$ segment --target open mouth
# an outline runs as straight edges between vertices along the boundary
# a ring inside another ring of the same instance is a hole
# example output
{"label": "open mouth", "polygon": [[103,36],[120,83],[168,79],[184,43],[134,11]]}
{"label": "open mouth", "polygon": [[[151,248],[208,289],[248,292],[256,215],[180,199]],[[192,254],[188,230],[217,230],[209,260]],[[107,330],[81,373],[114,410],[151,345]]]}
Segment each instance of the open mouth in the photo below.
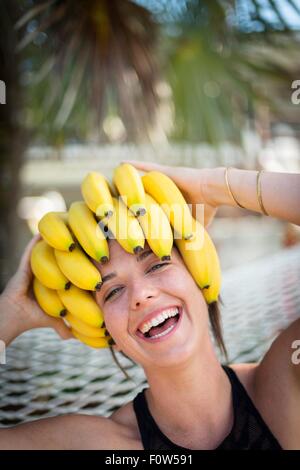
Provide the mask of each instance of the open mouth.
{"label": "open mouth", "polygon": [[164,339],[172,334],[177,328],[179,323],[182,316],[182,308],[178,306],[179,307],[173,307],[170,309],[168,309],[160,314],[158,318],[153,320],[153,321],[143,325],[142,330],[138,329],[136,334],[141,338],[147,341],[158,341]]}

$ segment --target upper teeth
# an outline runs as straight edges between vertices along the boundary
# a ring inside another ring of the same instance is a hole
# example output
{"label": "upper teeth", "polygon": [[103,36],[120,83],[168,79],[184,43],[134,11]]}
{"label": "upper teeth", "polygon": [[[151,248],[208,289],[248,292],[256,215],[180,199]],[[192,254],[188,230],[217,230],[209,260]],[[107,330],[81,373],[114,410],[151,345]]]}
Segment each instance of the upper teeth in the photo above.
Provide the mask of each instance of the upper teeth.
{"label": "upper teeth", "polygon": [[163,322],[168,318],[175,316],[179,313],[179,309],[176,307],[168,309],[167,309],[162,312],[147,322],[143,323],[141,327],[139,328],[142,333],[144,334],[150,330],[153,326],[157,326]]}

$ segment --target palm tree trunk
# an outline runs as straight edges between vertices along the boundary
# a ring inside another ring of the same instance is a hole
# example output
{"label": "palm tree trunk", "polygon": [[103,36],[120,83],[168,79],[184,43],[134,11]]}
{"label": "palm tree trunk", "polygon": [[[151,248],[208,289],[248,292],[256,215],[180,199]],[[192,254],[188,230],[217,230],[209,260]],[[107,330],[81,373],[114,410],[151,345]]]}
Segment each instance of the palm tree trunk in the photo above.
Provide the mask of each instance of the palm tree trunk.
{"label": "palm tree trunk", "polygon": [[14,267],[18,226],[18,221],[16,209],[20,193],[20,170],[24,151],[26,147],[23,130],[20,121],[21,104],[20,75],[19,57],[15,54],[16,36],[13,26],[20,14],[17,0],[2,0],[0,4],[0,79],[4,81],[6,89],[6,104],[0,104],[0,290],[1,292]]}

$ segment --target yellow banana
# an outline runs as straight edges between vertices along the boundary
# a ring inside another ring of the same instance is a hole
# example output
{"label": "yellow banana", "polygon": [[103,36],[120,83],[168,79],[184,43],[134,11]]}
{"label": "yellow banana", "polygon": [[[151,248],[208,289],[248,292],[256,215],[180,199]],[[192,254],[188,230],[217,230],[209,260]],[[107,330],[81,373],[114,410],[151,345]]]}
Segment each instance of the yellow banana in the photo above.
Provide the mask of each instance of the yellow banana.
{"label": "yellow banana", "polygon": [[146,214],[142,216],[138,216],[138,220],[143,230],[146,239],[151,249],[157,256],[163,260],[170,259],[173,243],[173,233],[168,219],[161,207],[151,196],[146,193],[145,196],[145,200]]}
{"label": "yellow banana", "polygon": [[116,188],[114,183],[105,177],[105,179],[107,183],[110,193],[112,197],[118,197],[118,192]]}
{"label": "yellow banana", "polygon": [[208,247],[207,254],[208,252],[208,258],[207,262],[209,263],[209,268],[211,272],[211,282],[208,288],[204,289],[202,292],[208,304],[218,300],[219,295],[221,287],[221,270],[219,258],[214,244],[209,237],[207,241]]}
{"label": "yellow banana", "polygon": [[108,261],[109,257],[109,253],[108,244],[105,236],[95,220],[93,213],[83,201],[79,201],[71,204],[68,214],[68,220],[71,228],[78,241],[87,254],[97,261],[104,263]]}
{"label": "yellow banana", "polygon": [[59,267],[64,274],[73,284],[82,289],[89,290],[98,290],[101,288],[102,282],[101,274],[94,264],[90,261],[86,255],[78,245],[72,252],[66,252],[58,250],[54,250],[55,256]]}
{"label": "yellow banana", "polygon": [[173,226],[175,233],[175,238],[179,237],[187,240],[193,238],[193,226],[192,215],[188,206],[182,194],[174,182],[166,175],[157,171],[151,171],[142,176],[142,181],[146,192],[152,196],[162,207],[169,219],[172,226]]}
{"label": "yellow banana", "polygon": [[74,336],[82,342],[87,345],[94,348],[98,349],[103,348],[107,348],[110,346],[109,342],[110,338],[109,337],[101,338],[94,338],[83,335],[77,332],[76,330],[72,329],[71,331]]}
{"label": "yellow banana", "polygon": [[104,328],[97,328],[89,325],[85,322],[84,322],[77,317],[73,315],[69,312],[67,312],[64,318],[69,324],[73,330],[75,330],[79,333],[90,337],[97,338],[109,336],[106,329]]}
{"label": "yellow banana", "polygon": [[37,302],[43,311],[47,314],[53,317],[61,317],[65,316],[67,312],[58,295],[56,291],[45,286],[34,276],[33,283],[33,289]]}
{"label": "yellow banana", "polygon": [[144,248],[145,238],[141,227],[136,217],[128,209],[120,198],[119,199],[113,198],[114,210],[114,214],[109,218],[105,218],[101,220],[100,225],[104,227],[104,232],[108,229],[123,248],[126,251],[130,253],[137,253]]}
{"label": "yellow banana", "polygon": [[[39,281],[45,286],[51,289],[68,289],[71,283],[67,277],[63,273],[60,269],[55,258],[53,248],[49,245],[43,240],[39,240],[34,246],[32,250],[31,257],[31,268],[34,274]],[[60,252],[67,254],[72,254],[67,252]]]}
{"label": "yellow banana", "polygon": [[66,308],[68,312],[69,312],[80,321],[85,323],[92,327],[97,328],[102,328],[104,321],[103,314],[100,308],[94,299],[91,293],[87,292],[84,290],[80,289],[73,285],[72,284],[68,291],[60,290],[57,291],[59,297],[61,301]]}
{"label": "yellow banana", "polygon": [[83,198],[90,210],[96,214],[99,218],[106,217],[110,217],[113,213],[113,205],[112,198],[106,178],[100,173],[95,172],[91,172],[86,175],[81,185],[81,190]]}
{"label": "yellow banana", "polygon": [[191,240],[185,241],[181,239],[174,240],[187,267],[197,284],[202,290],[202,292],[208,304],[218,300],[221,286],[221,271],[219,258],[214,245],[209,235],[203,226],[193,218],[194,228],[195,237]]}
{"label": "yellow banana", "polygon": [[49,212],[40,219],[38,226],[39,231],[43,238],[48,244],[54,248],[65,251],[72,251],[75,247],[74,240],[66,224],[63,212]]}
{"label": "yellow banana", "polygon": [[123,201],[132,212],[137,216],[142,216],[146,213],[145,200],[145,193],[142,181],[140,176],[138,172],[135,167],[130,164],[125,163],[118,166],[114,171],[113,181]]}

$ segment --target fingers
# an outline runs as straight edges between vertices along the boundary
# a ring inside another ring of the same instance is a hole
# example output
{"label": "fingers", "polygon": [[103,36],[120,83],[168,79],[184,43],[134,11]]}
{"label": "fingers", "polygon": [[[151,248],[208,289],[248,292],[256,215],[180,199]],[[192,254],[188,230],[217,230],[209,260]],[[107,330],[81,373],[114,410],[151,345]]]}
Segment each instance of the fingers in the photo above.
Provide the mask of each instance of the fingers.
{"label": "fingers", "polygon": [[58,334],[62,340],[75,339],[76,339],[69,328],[66,326],[62,329],[58,331],[56,330]]}
{"label": "fingers", "polygon": [[20,261],[18,270],[22,271],[26,271],[30,270],[29,265],[31,253],[33,247],[36,243],[41,237],[40,234],[38,234],[34,236],[26,246]]}
{"label": "fingers", "polygon": [[14,275],[9,281],[7,285],[6,289],[14,291],[14,296],[17,293],[21,294],[26,292],[30,284],[32,278],[32,274],[30,264],[30,258],[32,249],[36,242],[41,238],[39,234],[36,234],[30,241],[27,245],[20,260],[18,268]]}
{"label": "fingers", "polygon": [[57,333],[60,337],[61,339],[65,340],[74,338],[73,334],[72,334],[70,329],[61,318],[49,318],[50,322],[48,322],[48,326],[52,327]]}
{"label": "fingers", "polygon": [[162,172],[169,168],[170,167],[159,164],[151,162],[142,162],[135,160],[125,160],[120,163],[128,163],[134,166],[136,169],[144,171],[154,171],[152,170],[158,171],[162,171]]}
{"label": "fingers", "polygon": [[36,306],[32,307],[30,313],[27,317],[25,321],[22,325],[25,329],[24,331],[33,329],[38,328],[50,328],[54,330],[62,340],[75,339],[74,335],[72,333],[70,328],[66,324],[63,319],[59,317],[55,318],[48,315],[36,304]]}
{"label": "fingers", "polygon": [[163,165],[151,162],[142,162],[134,160],[125,160],[121,163],[128,163],[133,165],[136,169],[141,170],[146,172],[151,171],[159,171],[163,173],[169,177],[169,178],[173,179],[175,183],[180,185],[181,183],[182,173],[182,169],[179,167],[175,167]]}

